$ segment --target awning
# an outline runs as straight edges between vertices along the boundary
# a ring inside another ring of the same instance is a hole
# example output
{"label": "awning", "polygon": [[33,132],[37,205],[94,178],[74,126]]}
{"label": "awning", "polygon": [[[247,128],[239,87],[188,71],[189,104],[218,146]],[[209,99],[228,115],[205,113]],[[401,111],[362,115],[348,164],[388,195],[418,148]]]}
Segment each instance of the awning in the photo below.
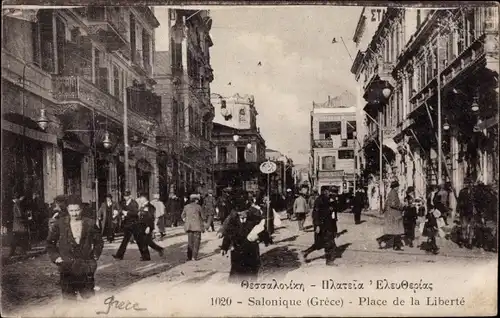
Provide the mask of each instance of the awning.
{"label": "awning", "polygon": [[9,17],[31,22],[36,22],[38,21],[37,16],[39,9],[18,9],[10,8],[8,9],[3,9],[2,12],[2,17]]}
{"label": "awning", "polygon": [[392,139],[394,138],[384,138],[383,141],[383,145],[388,147],[396,153],[397,153],[398,146],[394,140]]}
{"label": "awning", "polygon": [[497,116],[495,116],[481,122],[476,125],[475,130],[480,131],[487,129],[499,123],[499,117]]}

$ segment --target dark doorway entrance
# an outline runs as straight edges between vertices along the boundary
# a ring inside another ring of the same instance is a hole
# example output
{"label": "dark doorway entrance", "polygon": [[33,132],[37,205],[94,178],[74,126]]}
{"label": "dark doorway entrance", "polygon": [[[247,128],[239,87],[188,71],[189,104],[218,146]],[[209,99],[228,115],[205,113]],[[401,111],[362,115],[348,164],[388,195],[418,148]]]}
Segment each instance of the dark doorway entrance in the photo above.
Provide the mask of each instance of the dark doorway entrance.
{"label": "dark doorway entrance", "polygon": [[105,200],[106,195],[108,190],[107,185],[108,178],[109,172],[109,165],[107,160],[104,160],[101,159],[97,160],[96,174],[98,183],[98,201],[99,205],[103,203]]}

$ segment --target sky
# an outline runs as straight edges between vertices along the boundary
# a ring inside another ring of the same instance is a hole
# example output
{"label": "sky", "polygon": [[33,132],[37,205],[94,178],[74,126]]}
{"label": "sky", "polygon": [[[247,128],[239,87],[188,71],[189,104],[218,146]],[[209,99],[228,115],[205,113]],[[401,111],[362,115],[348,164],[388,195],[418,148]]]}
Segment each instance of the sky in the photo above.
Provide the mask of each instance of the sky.
{"label": "sky", "polygon": [[[258,112],[257,123],[266,142],[266,147],[277,150],[292,158],[294,163],[301,164],[307,163],[310,146],[310,112],[312,108],[312,102],[325,102],[330,94],[332,98],[347,90],[355,94],[356,86],[354,75],[350,73],[352,62],[349,52],[353,59],[357,53],[352,39],[362,7],[319,6],[283,7],[269,7],[208,7],[213,21],[212,29],[210,33],[214,44],[210,49],[211,63],[215,78],[211,85],[211,91],[225,96],[231,96],[237,93],[253,95],[255,99],[255,106]],[[162,28],[168,27],[168,15],[166,9],[158,7],[154,10],[161,25],[156,32],[156,50],[168,50],[168,41],[161,38]],[[332,43],[332,38],[336,38],[337,43]],[[342,44],[341,37],[344,41],[348,49]]]}

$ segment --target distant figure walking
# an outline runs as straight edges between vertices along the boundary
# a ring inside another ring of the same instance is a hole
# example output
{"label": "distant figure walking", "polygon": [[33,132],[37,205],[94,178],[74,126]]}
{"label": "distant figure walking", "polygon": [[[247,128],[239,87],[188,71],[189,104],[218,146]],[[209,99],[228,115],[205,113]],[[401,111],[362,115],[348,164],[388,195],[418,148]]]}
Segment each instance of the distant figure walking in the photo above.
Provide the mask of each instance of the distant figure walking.
{"label": "distant figure walking", "polygon": [[305,197],[306,197],[308,191],[308,187],[303,185],[300,189],[299,195],[295,200],[293,207],[293,213],[296,217],[298,223],[298,227],[299,231],[303,231],[304,229],[304,224],[306,217],[306,216],[309,211],[309,207],[307,201]]}
{"label": "distant figure walking", "polygon": [[201,233],[204,232],[205,228],[204,224],[206,219],[204,212],[202,208],[199,204],[200,200],[200,194],[191,194],[190,197],[190,203],[184,206],[182,214],[182,218],[185,223],[184,225],[184,229],[187,234],[188,238],[187,260],[189,261],[198,259],[198,253],[200,245],[201,239]]}
{"label": "distant figure walking", "polygon": [[382,212],[384,215],[384,231],[385,235],[390,236],[388,244],[390,246],[391,244],[394,250],[402,250],[403,245],[401,235],[404,231],[403,230],[402,213],[405,207],[400,201],[398,194],[399,182],[394,180],[391,184],[391,189],[388,194],[386,199],[385,208]]}

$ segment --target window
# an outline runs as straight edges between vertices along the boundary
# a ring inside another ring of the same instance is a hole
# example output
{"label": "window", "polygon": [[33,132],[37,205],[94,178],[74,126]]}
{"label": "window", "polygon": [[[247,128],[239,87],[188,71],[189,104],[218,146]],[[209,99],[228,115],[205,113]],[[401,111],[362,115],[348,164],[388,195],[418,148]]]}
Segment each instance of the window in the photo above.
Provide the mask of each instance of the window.
{"label": "window", "polygon": [[238,163],[242,163],[246,162],[245,157],[245,151],[246,147],[237,147],[237,158]]}
{"label": "window", "polygon": [[60,18],[56,18],[56,28],[57,50],[57,61],[58,71],[60,75],[64,70],[64,57],[66,38],[65,24],[64,23]]}
{"label": "window", "polygon": [[226,163],[227,157],[227,148],[225,147],[220,147],[219,151],[218,162],[221,163]]}
{"label": "window", "polygon": [[347,121],[347,138],[350,139],[354,139],[354,132],[356,132],[356,121]]}
{"label": "window", "polygon": [[149,34],[143,29],[142,34],[142,44],[143,58],[143,62],[146,69],[148,70],[151,64],[150,55],[150,44],[151,38]]}
{"label": "window", "polygon": [[335,157],[333,156],[323,156],[321,162],[322,160],[322,170],[335,170]]}
{"label": "window", "polygon": [[339,121],[335,121],[331,122],[319,122],[319,129],[320,139],[328,139],[333,135],[340,135],[341,133],[341,122]]}
{"label": "window", "polygon": [[113,79],[112,77],[113,83],[113,93],[115,97],[119,98],[120,94],[121,96],[120,78],[120,74],[119,70],[117,66],[113,65]]}
{"label": "window", "polygon": [[419,66],[419,85],[418,89],[420,90],[424,88],[426,83],[425,82],[425,63],[421,62]]}
{"label": "window", "polygon": [[130,41],[131,51],[132,61],[135,62],[136,60],[136,25],[134,16],[131,13],[130,18]]}
{"label": "window", "polygon": [[32,23],[32,27],[33,53],[33,64],[40,66],[41,64],[41,51],[40,32],[40,28],[39,23]]}
{"label": "window", "polygon": [[190,104],[188,107],[188,116],[189,130],[192,134],[193,133],[195,132],[194,121],[194,114],[193,109]]}

